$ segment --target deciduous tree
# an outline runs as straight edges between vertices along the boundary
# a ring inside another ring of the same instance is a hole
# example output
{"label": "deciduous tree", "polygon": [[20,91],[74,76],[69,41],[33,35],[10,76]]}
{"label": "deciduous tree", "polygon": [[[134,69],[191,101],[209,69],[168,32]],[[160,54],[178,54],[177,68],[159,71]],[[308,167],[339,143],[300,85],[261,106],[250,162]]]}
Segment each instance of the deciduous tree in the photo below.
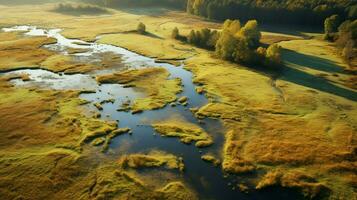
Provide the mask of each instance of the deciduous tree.
{"label": "deciduous tree", "polygon": [[141,22],[140,22],[137,27],[137,32],[141,34],[145,34],[146,32],[146,28],[145,24],[144,24]]}
{"label": "deciduous tree", "polygon": [[256,48],[259,46],[261,37],[261,34],[258,28],[258,22],[255,20],[250,20],[243,26],[239,32],[239,35],[244,38],[247,42],[250,48]]}
{"label": "deciduous tree", "polygon": [[216,53],[220,58],[228,60],[234,60],[236,47],[238,41],[237,40],[229,31],[225,31],[223,30],[220,37],[217,42],[216,47]]}

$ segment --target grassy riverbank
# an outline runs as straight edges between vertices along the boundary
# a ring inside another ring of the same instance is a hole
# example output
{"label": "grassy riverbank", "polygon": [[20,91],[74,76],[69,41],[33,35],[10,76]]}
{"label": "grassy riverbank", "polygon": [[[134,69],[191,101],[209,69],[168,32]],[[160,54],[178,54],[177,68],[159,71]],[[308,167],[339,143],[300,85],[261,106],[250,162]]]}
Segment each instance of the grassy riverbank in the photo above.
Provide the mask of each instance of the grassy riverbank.
{"label": "grassy riverbank", "polygon": [[[171,32],[174,27],[178,27],[183,35],[187,35],[191,29],[197,29],[205,27],[219,29],[220,25],[184,13],[162,9],[110,10],[110,14],[92,16],[75,16],[52,12],[55,4],[36,6],[2,7],[1,26],[8,26],[29,24],[49,28],[62,28],[64,36],[92,41],[99,35],[106,34],[98,42],[120,46],[145,55],[162,60],[175,60],[187,58],[185,68],[193,72],[195,83],[201,85],[210,102],[194,113],[199,118],[217,118],[223,121],[226,130],[224,147],[222,151],[222,170],[242,176],[249,174],[258,174],[248,190],[252,191],[275,185],[298,189],[308,197],[352,199],[356,197],[356,131],[357,117],[356,92],[353,88],[351,69],[336,54],[334,46],[317,38],[304,39],[300,34],[263,32],[263,43],[279,42],[283,49],[283,59],[286,66],[279,75],[260,69],[256,70],[217,59],[212,52],[190,46],[172,39]],[[168,178],[168,181],[157,183],[154,176],[141,181],[136,169],[124,170],[96,151],[81,142],[90,130],[102,129],[112,131],[116,129],[113,124],[86,116],[79,106],[83,103],[76,92],[63,92],[13,88],[6,78],[0,82],[0,129],[3,136],[0,141],[1,155],[0,185],[4,185],[0,192],[7,197],[45,197],[55,194],[56,198],[124,197],[137,199],[158,198],[170,199],[179,192],[182,199],[195,198],[195,193],[177,179]],[[55,42],[47,37],[23,38],[14,33],[0,33],[0,69],[7,70],[19,67],[39,67],[56,72],[61,71],[87,73],[99,67],[90,65],[72,62],[70,56],[58,55],[39,46]],[[151,85],[143,78],[129,81],[149,94],[160,94],[160,83],[167,82],[167,73],[159,70],[153,74],[160,80]],[[149,109],[159,108],[176,99],[177,83],[169,83],[170,100]],[[145,23],[149,34],[139,35],[134,32],[139,21]],[[139,98],[137,105],[141,110],[147,110],[145,106]],[[104,162],[93,159],[92,154],[98,155]],[[35,182],[37,186],[33,190],[26,186]]]}

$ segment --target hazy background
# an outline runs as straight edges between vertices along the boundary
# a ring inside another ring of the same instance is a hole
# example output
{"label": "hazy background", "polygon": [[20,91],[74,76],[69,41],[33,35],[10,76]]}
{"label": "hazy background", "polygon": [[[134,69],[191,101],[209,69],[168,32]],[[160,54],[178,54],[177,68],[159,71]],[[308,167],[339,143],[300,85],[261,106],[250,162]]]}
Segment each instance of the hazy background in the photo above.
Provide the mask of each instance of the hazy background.
{"label": "hazy background", "polygon": [[11,5],[28,4],[33,4],[50,3],[54,3],[59,2],[57,3],[64,2],[71,2],[76,1],[74,2],[79,2],[79,0],[69,0],[71,1],[67,0],[0,0],[0,4],[7,5]]}

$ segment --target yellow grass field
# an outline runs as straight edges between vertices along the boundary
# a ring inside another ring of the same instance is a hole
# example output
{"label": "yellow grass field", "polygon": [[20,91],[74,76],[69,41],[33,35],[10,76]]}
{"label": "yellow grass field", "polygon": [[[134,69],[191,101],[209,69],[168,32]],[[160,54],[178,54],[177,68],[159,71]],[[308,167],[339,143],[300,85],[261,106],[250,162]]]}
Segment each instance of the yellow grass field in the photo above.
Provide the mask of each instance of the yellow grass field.
{"label": "yellow grass field", "polygon": [[[357,199],[357,107],[355,75],[347,72],[349,68],[337,54],[334,46],[317,38],[305,38],[294,35],[263,32],[262,43],[277,43],[283,47],[283,59],[286,66],[285,74],[275,78],[264,72],[217,59],[212,52],[194,47],[171,38],[171,30],[176,26],[184,36],[191,30],[204,27],[220,29],[220,24],[203,20],[185,13],[163,9],[124,10],[110,10],[109,14],[94,16],[75,16],[56,13],[51,11],[56,4],[46,4],[34,6],[1,6],[0,27],[8,27],[25,24],[47,28],[62,28],[64,36],[119,46],[159,60],[184,60],[185,68],[193,73],[193,82],[201,86],[209,102],[194,113],[197,118],[212,118],[221,120],[225,129],[223,146],[221,150],[222,162],[211,156],[203,156],[203,159],[221,166],[223,171],[243,176],[250,173],[259,172],[251,183],[253,191],[276,185],[297,189],[308,198]],[[168,173],[165,181],[151,174],[146,177],[137,171],[140,167],[163,167],[172,170],[184,168],[177,156],[161,152],[152,152],[148,154],[128,154],[113,162],[89,143],[98,136],[107,135],[118,129],[117,124],[88,116],[82,105],[87,103],[79,98],[79,92],[42,90],[34,88],[14,88],[7,78],[0,78],[0,195],[6,199],[44,199],[50,197],[54,199],[198,199],[197,194],[180,178]],[[55,41],[42,37],[22,37],[18,34],[0,32],[0,72],[22,67],[47,69],[54,72],[87,73],[104,67],[73,61],[71,55],[61,55],[40,47]],[[115,81],[117,76],[122,78],[129,74],[127,83],[144,93],[148,97],[136,100],[133,110],[146,110],[157,109],[177,100],[176,94],[181,90],[178,80],[167,80],[168,72],[158,67],[147,72],[141,70],[98,76],[98,82]],[[206,132],[183,122],[165,121],[152,124],[162,135],[177,137],[184,141],[204,142],[206,147],[215,142]],[[146,25],[149,35],[140,35],[133,32],[140,21]],[[153,79],[155,84],[149,84]]]}

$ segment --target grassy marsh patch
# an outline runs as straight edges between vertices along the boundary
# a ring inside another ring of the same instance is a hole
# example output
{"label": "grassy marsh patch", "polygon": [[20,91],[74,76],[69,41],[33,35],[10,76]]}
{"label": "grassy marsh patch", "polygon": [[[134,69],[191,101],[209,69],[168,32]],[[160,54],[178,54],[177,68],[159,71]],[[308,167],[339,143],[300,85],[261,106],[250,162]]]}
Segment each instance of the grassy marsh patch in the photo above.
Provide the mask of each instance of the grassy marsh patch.
{"label": "grassy marsh patch", "polygon": [[84,73],[92,71],[96,69],[97,69],[97,67],[89,64],[77,62],[73,61],[72,57],[63,55],[55,55],[48,57],[45,61],[41,63],[41,67],[49,70],[55,72],[63,72],[67,74],[82,73]]}
{"label": "grassy marsh patch", "polygon": [[17,69],[28,68],[40,68],[52,71],[53,72],[63,72],[68,74],[79,73],[85,73],[99,69],[103,69],[109,66],[101,63],[97,64],[90,64],[82,62],[75,61],[73,57],[69,55],[63,55],[47,49],[41,47],[45,45],[56,43],[56,39],[47,37],[38,36],[34,37],[26,36],[16,32],[0,32],[0,71],[8,71]]}
{"label": "grassy marsh patch", "polygon": [[165,106],[169,103],[176,101],[177,97],[176,95],[182,91],[181,85],[181,81],[177,79],[168,80],[169,74],[167,70],[163,68],[143,68],[145,69],[130,70],[122,72],[107,75],[103,75],[97,76],[97,81],[100,83],[113,83],[122,84],[128,87],[133,87],[142,92],[146,94],[147,97],[135,99],[131,107],[132,112],[138,112],[144,110],[150,110],[157,109],[161,108]]}
{"label": "grassy marsh patch", "polygon": [[[68,150],[48,148],[37,148],[36,151],[29,149],[15,153],[0,154],[0,172],[1,176],[0,181],[0,185],[4,186],[0,191],[3,198],[9,199],[21,197],[27,199],[42,199],[50,197],[54,199],[89,199],[93,198],[98,199],[106,199],[110,198],[119,199],[123,199],[128,198],[137,200],[142,199],[172,199],[176,195],[183,197],[190,197],[190,199],[197,199],[196,194],[191,191],[187,186],[177,180],[173,181],[167,180],[168,183],[162,187],[157,185],[163,184],[155,181],[155,178],[143,181],[140,175],[134,171],[128,171],[121,168],[119,164],[111,162],[105,159],[98,162],[98,158],[92,159],[89,154],[77,154]],[[28,187],[29,183],[33,187]]]}
{"label": "grassy marsh patch", "polygon": [[260,189],[271,186],[278,185],[289,188],[297,188],[301,190],[306,198],[312,199],[315,198],[324,198],[322,197],[330,192],[328,188],[323,184],[318,182],[312,177],[298,171],[283,172],[278,170],[277,171],[273,171],[269,172],[262,178],[258,184],[257,183],[256,189]]}
{"label": "grassy marsh patch", "polygon": [[118,162],[122,168],[147,168],[160,167],[164,167],[168,169],[177,169],[181,171],[185,170],[184,169],[184,164],[182,158],[177,157],[174,155],[170,154],[160,151],[152,151],[147,154],[132,154],[124,156],[121,157]]}
{"label": "grassy marsh patch", "polygon": [[42,46],[47,44],[51,44],[56,42],[56,40],[52,38],[42,37],[26,37],[22,36],[18,33],[12,32],[0,32],[0,71],[6,71],[12,69],[21,68],[25,67],[32,68],[36,67],[39,65],[49,57],[53,55],[54,53],[44,49],[40,48]]}
{"label": "grassy marsh patch", "polygon": [[71,54],[84,53],[89,51],[89,49],[77,48],[67,48],[68,55],[69,54]]}
{"label": "grassy marsh patch", "polygon": [[194,200],[198,199],[194,192],[192,191],[186,186],[181,182],[171,182],[164,187],[158,190],[158,191],[163,193],[164,194],[163,198],[165,199],[169,199],[188,200],[186,199]]}
{"label": "grassy marsh patch", "polygon": [[163,136],[170,137],[176,137],[180,138],[180,141],[184,143],[189,144],[194,141],[197,147],[205,147],[209,146],[213,144],[213,140],[211,136],[201,128],[195,124],[182,120],[178,119],[169,119],[169,120],[158,122],[153,123],[152,125],[156,132]]}
{"label": "grassy marsh patch", "polygon": [[215,157],[214,155],[209,154],[205,154],[201,156],[201,159],[207,162],[211,163],[216,166],[220,165],[221,164],[220,160]]}
{"label": "grassy marsh patch", "polygon": [[[83,146],[83,141],[91,141],[95,145],[107,144],[113,138],[121,134],[127,133],[131,129],[117,128],[117,123],[103,121],[85,116],[79,106],[86,102],[78,98],[79,92],[38,90],[34,89],[23,89],[10,87],[5,79],[0,79],[1,92],[0,97],[0,121],[5,123],[0,123],[0,133],[4,136],[0,141],[0,173],[1,197],[8,199],[16,198],[35,199],[42,199],[50,197],[56,199],[79,199],[104,198],[157,199],[170,199],[173,194],[182,196],[196,198],[195,194],[182,183],[173,182],[163,189],[161,187],[151,188],[146,181],[142,181],[135,171],[129,172],[121,168],[119,164],[104,158],[97,159],[102,156],[93,149]],[[159,160],[170,168],[183,169],[182,161],[172,155],[157,153],[151,153],[150,156],[156,159],[160,155]],[[150,185],[158,185],[152,177]],[[173,191],[169,188],[176,188],[181,190]]]}

